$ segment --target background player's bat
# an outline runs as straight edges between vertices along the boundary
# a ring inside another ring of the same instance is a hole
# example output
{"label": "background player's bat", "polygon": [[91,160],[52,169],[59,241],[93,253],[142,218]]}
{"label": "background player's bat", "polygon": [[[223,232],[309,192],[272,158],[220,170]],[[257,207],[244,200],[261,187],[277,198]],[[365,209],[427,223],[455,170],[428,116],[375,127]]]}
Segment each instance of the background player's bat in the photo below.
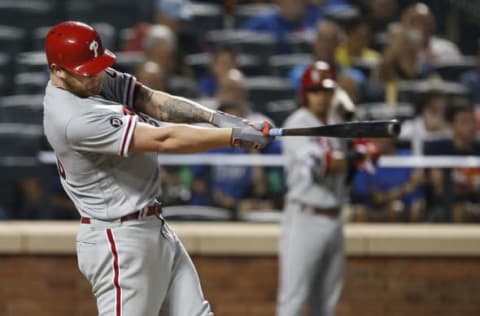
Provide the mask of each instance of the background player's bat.
{"label": "background player's bat", "polygon": [[377,120],[375,121],[364,121],[343,123],[320,126],[300,128],[272,128],[268,131],[270,136],[318,136],[342,138],[371,138],[396,137],[400,133],[401,127],[399,120]]}

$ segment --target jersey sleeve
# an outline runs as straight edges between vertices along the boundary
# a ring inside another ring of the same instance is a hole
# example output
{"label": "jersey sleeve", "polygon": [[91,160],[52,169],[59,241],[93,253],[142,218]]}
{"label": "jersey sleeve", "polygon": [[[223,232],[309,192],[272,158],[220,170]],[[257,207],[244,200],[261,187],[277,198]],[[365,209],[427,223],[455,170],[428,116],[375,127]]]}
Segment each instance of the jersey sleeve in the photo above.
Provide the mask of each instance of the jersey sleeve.
{"label": "jersey sleeve", "polygon": [[134,104],[136,91],[141,87],[141,83],[137,81],[135,77],[127,73],[120,72],[112,68],[106,68],[105,73],[101,95],[101,96],[108,100],[113,101],[126,106],[130,109],[135,110]]}
{"label": "jersey sleeve", "polygon": [[66,128],[66,135],[67,139],[74,150],[81,151],[98,153],[116,155],[127,157],[130,144],[138,118],[136,115],[123,115],[102,109],[94,112],[89,112],[74,118],[70,121]]}

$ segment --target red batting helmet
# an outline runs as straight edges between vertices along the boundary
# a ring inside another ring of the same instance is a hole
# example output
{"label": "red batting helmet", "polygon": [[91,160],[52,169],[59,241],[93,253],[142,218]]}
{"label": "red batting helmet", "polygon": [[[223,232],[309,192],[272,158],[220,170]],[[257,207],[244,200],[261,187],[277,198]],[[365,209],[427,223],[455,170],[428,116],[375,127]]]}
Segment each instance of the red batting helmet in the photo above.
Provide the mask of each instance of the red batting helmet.
{"label": "red batting helmet", "polygon": [[301,79],[301,101],[304,106],[307,101],[306,95],[308,91],[327,90],[334,89],[336,86],[334,70],[332,68],[327,62],[321,61],[317,61],[308,67],[304,72]]}
{"label": "red batting helmet", "polygon": [[110,51],[104,48],[99,35],[94,28],[84,23],[72,21],[67,21],[58,24],[51,28],[46,36],[45,45],[45,50],[47,59],[49,66],[55,64],[73,73],[84,76],[94,75],[107,68],[115,62],[116,56]]}

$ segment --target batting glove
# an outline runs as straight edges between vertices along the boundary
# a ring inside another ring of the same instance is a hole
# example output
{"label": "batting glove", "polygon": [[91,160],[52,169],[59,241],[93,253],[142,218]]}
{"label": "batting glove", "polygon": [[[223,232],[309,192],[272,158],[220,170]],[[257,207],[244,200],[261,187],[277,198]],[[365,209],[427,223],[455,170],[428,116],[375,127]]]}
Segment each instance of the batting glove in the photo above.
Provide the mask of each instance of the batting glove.
{"label": "batting glove", "polygon": [[250,149],[261,149],[274,140],[274,137],[269,136],[265,134],[266,127],[268,122],[258,123],[250,125],[246,125],[245,127],[236,127],[232,128],[232,146],[239,146]]}

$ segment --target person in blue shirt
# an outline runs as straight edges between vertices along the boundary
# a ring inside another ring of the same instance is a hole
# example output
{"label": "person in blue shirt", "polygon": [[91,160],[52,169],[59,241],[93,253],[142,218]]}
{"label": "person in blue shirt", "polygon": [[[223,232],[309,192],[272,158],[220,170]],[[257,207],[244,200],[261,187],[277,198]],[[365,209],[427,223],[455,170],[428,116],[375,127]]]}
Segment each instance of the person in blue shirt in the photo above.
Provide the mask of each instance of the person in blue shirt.
{"label": "person in blue shirt", "polygon": [[214,97],[217,92],[219,81],[226,76],[231,69],[236,69],[239,65],[236,52],[231,48],[226,46],[220,48],[213,54],[211,64],[210,63],[209,71],[199,76],[198,81],[198,88],[202,95],[210,97]]}
{"label": "person in blue shirt", "polygon": [[310,4],[308,0],[276,0],[277,8],[266,12],[250,19],[241,27],[243,30],[265,32],[270,34],[277,40],[279,53],[290,53],[291,49],[287,42],[288,36],[294,33],[306,32],[313,29],[318,21],[324,18],[318,6]]}
{"label": "person in blue shirt", "polygon": [[[374,171],[370,170],[362,170],[357,172],[354,177],[352,184],[352,201],[355,206],[354,221],[388,221],[392,222],[401,221],[409,221],[416,222],[422,220],[425,212],[425,198],[423,188],[424,174],[422,170],[418,170],[402,167],[398,168],[376,167]],[[395,150],[395,140],[389,138],[371,140],[378,146],[381,155],[392,155],[407,156],[411,154],[408,150]]]}

